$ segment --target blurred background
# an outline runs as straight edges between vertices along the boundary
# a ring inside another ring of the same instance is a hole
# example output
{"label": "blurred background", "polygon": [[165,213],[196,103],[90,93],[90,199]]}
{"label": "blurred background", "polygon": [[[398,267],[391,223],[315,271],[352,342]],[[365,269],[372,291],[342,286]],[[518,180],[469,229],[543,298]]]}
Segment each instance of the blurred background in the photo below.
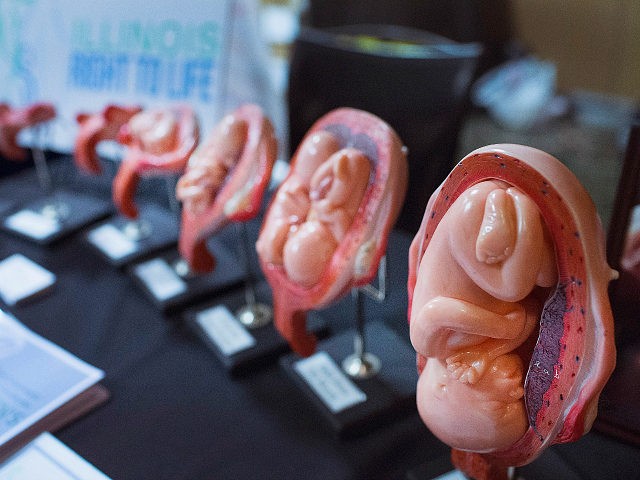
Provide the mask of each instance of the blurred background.
{"label": "blurred background", "polygon": [[290,147],[295,147],[314,119],[339,104],[368,109],[391,123],[409,147],[410,179],[409,198],[398,225],[412,232],[418,227],[428,196],[447,174],[453,164],[475,148],[492,143],[520,143],[543,149],[565,162],[578,175],[593,196],[606,226],[609,220],[630,124],[637,114],[640,86],[640,3],[634,1],[604,2],[596,0],[569,0],[563,3],[517,0],[437,0],[425,1],[307,0],[262,0],[260,7],[260,32],[270,51],[270,71],[288,109]]}

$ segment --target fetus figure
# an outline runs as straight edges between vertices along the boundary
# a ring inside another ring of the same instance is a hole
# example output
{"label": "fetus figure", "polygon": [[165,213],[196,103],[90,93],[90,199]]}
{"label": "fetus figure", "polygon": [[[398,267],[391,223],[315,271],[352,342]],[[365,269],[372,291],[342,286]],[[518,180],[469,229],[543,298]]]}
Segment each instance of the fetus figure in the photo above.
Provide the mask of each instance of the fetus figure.
{"label": "fetus figure", "polygon": [[386,248],[387,238],[402,205],[407,183],[406,153],[398,136],[388,124],[370,113],[355,109],[343,108],[328,113],[313,125],[299,146],[291,162],[289,174],[277,191],[267,212],[256,246],[262,269],[274,292],[274,312],[275,326],[296,353],[306,357],[315,351],[316,339],[306,331],[306,311],[325,306],[345,294],[353,287],[364,285],[373,279]]}
{"label": "fetus figure", "polygon": [[343,240],[360,204],[369,181],[371,169],[369,160],[363,153],[353,148],[338,149],[338,140],[328,132],[321,132],[308,138],[303,144],[293,173],[279,191],[262,235],[257,242],[257,250],[267,262],[283,265],[290,280],[308,288],[317,283],[338,245]]}
{"label": "fetus figure", "polygon": [[176,186],[176,196],[183,204],[181,229],[178,247],[183,258],[187,261],[194,272],[202,273],[212,271],[216,260],[207,250],[206,239],[230,222],[245,222],[257,216],[277,155],[277,143],[273,126],[260,107],[253,104],[244,104],[223,118],[213,129],[209,135],[190,157],[185,171]]}
{"label": "fetus figure", "polygon": [[409,309],[411,342],[416,350],[420,375],[417,388],[417,408],[426,425],[443,441],[453,447],[451,460],[467,475],[476,480],[506,478],[506,467],[523,465],[535,459],[548,445],[576,440],[590,429],[597,413],[598,398],[615,365],[613,322],[606,286],[617,274],[606,263],[603,230],[591,199],[573,174],[557,159],[537,149],[516,145],[493,145],[476,150],[463,159],[431,197],[409,255]]}
{"label": "fetus figure", "polygon": [[22,108],[11,108],[7,103],[0,103],[0,155],[12,161],[24,161],[27,156],[27,150],[17,144],[17,136],[22,129],[28,128],[53,119],[56,115],[55,107],[51,104],[42,102],[32,104]]}
{"label": "fetus figure", "polygon": [[199,128],[197,119],[192,109],[184,104],[173,108],[144,110],[134,115],[119,130],[117,140],[128,147],[127,152],[114,179],[112,196],[116,207],[124,216],[134,219],[138,217],[138,210],[133,200],[141,175],[159,175],[182,172],[199,139]]}
{"label": "fetus figure", "polygon": [[174,113],[168,110],[160,109],[140,112],[131,118],[128,125],[129,133],[130,145],[137,144],[141,150],[145,151],[153,155],[160,155],[174,149],[178,140],[178,123]]}
{"label": "fetus figure", "polygon": [[191,156],[188,163],[188,169],[178,182],[176,191],[178,200],[183,203],[183,207],[194,215],[200,214],[212,201],[229,173],[235,166],[239,160],[247,138],[247,121],[230,114],[225,117],[216,127],[207,141],[200,145]]}
{"label": "fetus figure", "polygon": [[[529,359],[520,357],[516,351],[536,330],[547,289],[557,283],[557,276],[553,247],[535,204],[514,187],[492,181],[484,181],[465,191],[451,207],[440,223],[422,260],[413,299],[414,309],[411,327],[411,339],[416,351],[427,359],[417,390],[419,411],[427,426],[441,439],[454,448],[481,452],[510,446],[526,432],[528,422],[524,406],[524,365]],[[475,408],[463,408],[467,402],[472,402]]]}

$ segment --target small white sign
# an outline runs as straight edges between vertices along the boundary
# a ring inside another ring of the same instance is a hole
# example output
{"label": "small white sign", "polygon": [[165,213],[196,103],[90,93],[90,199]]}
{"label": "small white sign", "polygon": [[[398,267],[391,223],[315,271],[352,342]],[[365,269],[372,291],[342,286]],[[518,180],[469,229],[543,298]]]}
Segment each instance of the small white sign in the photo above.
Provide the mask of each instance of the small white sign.
{"label": "small white sign", "polygon": [[60,223],[53,218],[41,214],[29,209],[25,209],[17,212],[11,215],[5,219],[5,223],[6,227],[29,237],[39,240],[45,239],[58,232],[61,228]]}
{"label": "small white sign", "polygon": [[199,312],[196,317],[197,322],[204,331],[218,347],[224,355],[229,356],[252,347],[256,344],[256,340],[225,306],[216,306]]}
{"label": "small white sign", "polygon": [[342,371],[331,357],[325,352],[319,352],[309,357],[301,360],[295,363],[294,367],[296,371],[305,381],[329,409],[334,413],[338,413],[352,406],[366,401],[366,394],[355,385]]}
{"label": "small white sign", "polygon": [[74,480],[109,480],[109,478],[79,455],[48,432],[44,432],[17,453],[8,461],[0,467],[0,480],[33,480],[37,479]]}
{"label": "small white sign", "polygon": [[88,240],[113,260],[118,260],[136,251],[138,245],[112,224],[106,223],[90,231],[88,235]]}
{"label": "small white sign", "polygon": [[161,258],[156,258],[137,265],[134,269],[135,276],[142,280],[154,297],[159,300],[165,300],[181,294],[187,290],[187,285],[167,262]]}
{"label": "small white sign", "polygon": [[44,290],[54,284],[56,279],[55,275],[21,254],[15,254],[0,262],[0,295],[7,305],[13,305],[20,301]]}

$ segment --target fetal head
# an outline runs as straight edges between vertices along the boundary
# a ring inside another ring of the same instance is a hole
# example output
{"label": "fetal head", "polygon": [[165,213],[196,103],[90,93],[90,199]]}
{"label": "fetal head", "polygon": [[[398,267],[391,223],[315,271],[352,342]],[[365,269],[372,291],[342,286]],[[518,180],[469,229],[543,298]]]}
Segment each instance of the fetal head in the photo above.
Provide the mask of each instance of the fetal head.
{"label": "fetal head", "polygon": [[512,446],[526,431],[528,424],[524,405],[522,383],[522,362],[516,354],[500,356],[493,362],[488,371],[477,384],[472,385],[459,382],[451,378],[443,364],[432,360],[428,362],[418,382],[417,389],[417,404],[419,413],[423,421],[439,439],[454,448],[477,452],[486,452],[498,450]]}
{"label": "fetal head", "polygon": [[305,222],[291,234],[284,247],[283,256],[285,270],[291,280],[305,287],[310,287],[319,281],[326,266],[330,261],[337,246],[336,240],[326,226],[319,222]]}
{"label": "fetal head", "polygon": [[140,145],[141,149],[149,153],[156,155],[161,155],[174,149],[178,141],[178,123],[173,112],[161,109],[159,110],[150,110],[141,112],[132,117],[129,123],[129,127],[131,134]]}

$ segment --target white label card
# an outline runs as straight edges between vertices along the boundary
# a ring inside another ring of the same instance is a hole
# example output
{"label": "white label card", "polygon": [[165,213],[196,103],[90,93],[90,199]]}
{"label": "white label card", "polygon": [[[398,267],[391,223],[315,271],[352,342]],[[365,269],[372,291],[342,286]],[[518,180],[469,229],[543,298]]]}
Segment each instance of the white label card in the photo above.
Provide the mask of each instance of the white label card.
{"label": "white label card", "polygon": [[165,300],[179,295],[187,290],[187,285],[167,262],[161,258],[156,258],[140,264],[135,267],[134,272],[138,278],[142,280],[155,298],[159,300]]}
{"label": "white label card", "polygon": [[72,450],[49,433],[44,432],[8,460],[5,464],[0,466],[0,480],[38,480],[42,479],[55,480],[109,480],[109,478]]}
{"label": "white label card", "polygon": [[56,279],[55,275],[21,254],[15,254],[0,262],[0,295],[7,305],[14,305],[21,300],[29,297],[44,290],[54,284]]}
{"label": "white label card", "polygon": [[229,356],[252,347],[256,344],[256,340],[225,306],[216,306],[199,312],[196,317],[196,321],[208,336],[218,347],[224,355]]}
{"label": "white label card", "polygon": [[11,215],[5,219],[5,224],[8,228],[32,238],[39,240],[44,239],[58,232],[61,228],[60,223],[54,219],[31,210],[21,210]]}
{"label": "white label card", "polygon": [[117,260],[122,258],[136,251],[137,247],[136,243],[129,238],[121,231],[112,224],[106,223],[92,230],[88,235],[88,240],[112,259]]}
{"label": "white label card", "polygon": [[319,352],[309,357],[298,361],[294,366],[295,370],[305,381],[318,396],[327,407],[334,413],[338,413],[346,409],[359,403],[365,402],[367,398],[365,393],[361,390],[348,378],[329,355],[325,352]]}

